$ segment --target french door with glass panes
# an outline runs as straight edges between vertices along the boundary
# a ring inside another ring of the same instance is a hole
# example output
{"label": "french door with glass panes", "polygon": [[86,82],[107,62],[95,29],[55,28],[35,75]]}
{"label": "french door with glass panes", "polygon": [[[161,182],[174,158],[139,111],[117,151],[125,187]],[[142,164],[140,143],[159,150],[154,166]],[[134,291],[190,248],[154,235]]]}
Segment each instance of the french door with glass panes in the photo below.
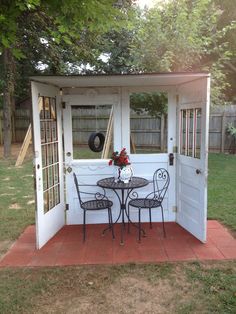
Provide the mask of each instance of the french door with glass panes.
{"label": "french door with glass panes", "polygon": [[208,171],[207,167],[208,159],[208,143],[209,97],[209,77],[204,79],[193,81],[182,85],[178,90],[177,119],[178,148],[177,159],[177,214],[176,219],[179,224],[191,233],[202,242],[206,242],[207,220],[207,179]]}
{"label": "french door with glass panes", "polygon": [[34,150],[36,201],[36,232],[37,248],[41,248],[65,223],[65,215],[63,170],[62,139],[61,105],[59,101],[59,90],[52,86],[47,86],[43,84],[32,82],[32,97],[33,119],[33,132]]}

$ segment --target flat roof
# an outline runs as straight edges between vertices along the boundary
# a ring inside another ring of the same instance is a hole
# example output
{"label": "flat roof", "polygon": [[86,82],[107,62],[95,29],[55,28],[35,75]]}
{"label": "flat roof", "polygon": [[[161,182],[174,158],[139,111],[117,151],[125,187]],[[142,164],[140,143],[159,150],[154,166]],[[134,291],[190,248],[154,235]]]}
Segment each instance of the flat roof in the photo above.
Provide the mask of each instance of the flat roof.
{"label": "flat roof", "polygon": [[30,79],[32,81],[44,83],[56,86],[60,88],[85,87],[113,87],[156,86],[172,86],[182,84],[191,81],[210,76],[210,74],[206,72],[169,72],[167,73],[153,73],[131,74],[115,74],[109,75],[105,74],[93,75],[43,75],[31,76]]}

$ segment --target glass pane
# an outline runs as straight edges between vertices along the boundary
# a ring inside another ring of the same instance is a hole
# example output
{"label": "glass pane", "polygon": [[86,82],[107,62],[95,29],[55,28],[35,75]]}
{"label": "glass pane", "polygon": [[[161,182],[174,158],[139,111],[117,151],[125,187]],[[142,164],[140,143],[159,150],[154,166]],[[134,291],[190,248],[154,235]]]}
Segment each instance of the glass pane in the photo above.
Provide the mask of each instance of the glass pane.
{"label": "glass pane", "polygon": [[45,119],[49,119],[51,118],[50,109],[50,100],[47,96],[46,98],[45,96],[44,101],[45,115]]}
{"label": "glass pane", "polygon": [[[59,182],[59,176],[58,153],[58,138],[56,108],[56,103],[55,98],[43,97],[39,97],[39,105],[42,109],[40,113],[41,142],[42,156],[43,183],[44,199],[44,212],[46,213],[55,206],[55,204],[59,203],[59,191],[60,187]],[[53,186],[56,184],[56,187]]]}
{"label": "glass pane", "polygon": [[58,146],[57,145],[59,144],[55,143],[54,146],[53,152],[54,158],[54,163],[58,162]]}
{"label": "glass pane", "polygon": [[189,129],[188,136],[189,140],[188,141],[188,156],[193,156],[193,138],[194,134],[193,130],[194,118],[194,109],[190,109],[189,111],[188,109],[188,117],[189,121],[188,123]]}
{"label": "glass pane", "polygon": [[56,99],[55,98],[51,98],[51,118],[55,120],[57,120],[56,113]]}
{"label": "glass pane", "polygon": [[180,140],[181,146],[180,153],[183,155],[185,155],[186,149],[186,110],[181,110],[181,142]]}
{"label": "glass pane", "polygon": [[51,123],[49,122],[45,122],[46,132],[46,140],[47,144],[49,142],[51,142]]}
{"label": "glass pane", "polygon": [[60,196],[59,191],[59,185],[56,185],[54,188],[54,193],[55,201],[55,205],[59,203],[60,201],[60,199],[59,194]]}
{"label": "glass pane", "polygon": [[195,156],[193,157],[198,158],[200,158],[201,146],[201,109],[199,108],[200,109],[195,109],[196,119],[196,130],[195,139],[196,137],[195,142],[196,142],[195,149]]}
{"label": "glass pane", "polygon": [[48,171],[48,183],[49,187],[52,187],[53,185],[53,166],[49,166]]}
{"label": "glass pane", "polygon": [[45,191],[48,187],[48,168],[44,168],[46,169],[43,169],[43,190]]}
{"label": "glass pane", "polygon": [[49,209],[52,209],[54,206],[54,189],[52,188],[48,191],[49,199]]}
{"label": "glass pane", "polygon": [[46,141],[46,137],[45,126],[45,122],[41,121],[40,124],[40,129],[41,139],[41,143],[45,143]]}
{"label": "glass pane", "polygon": [[42,148],[42,167],[44,168],[45,167],[47,162],[47,158],[46,145],[43,145]]}
{"label": "glass pane", "polygon": [[130,127],[131,133],[130,140],[131,154],[142,154],[163,153],[167,153],[167,142],[168,120],[167,101],[168,97],[165,93],[149,92],[151,93],[144,92],[142,93],[135,93],[131,94],[130,99]]}
{"label": "glass pane", "polygon": [[44,110],[43,101],[43,97],[40,96],[38,99],[38,103],[40,114],[40,119],[44,119]]}
{"label": "glass pane", "polygon": [[60,183],[59,182],[59,165],[57,164],[58,165],[54,165],[54,184]]}
{"label": "glass pane", "polygon": [[44,194],[44,213],[48,212],[49,208],[48,193],[48,191],[45,191]]}
{"label": "glass pane", "polygon": [[[113,149],[113,128],[107,126],[112,125],[111,121],[113,116],[112,111],[112,105],[104,104],[105,105],[87,106],[80,106],[72,107],[72,129],[73,151],[73,159],[100,159],[101,157],[103,145],[103,141],[102,137],[107,135],[109,139],[108,141],[110,144],[109,149],[108,156],[111,156]],[[97,153],[89,148],[88,143],[89,139],[90,142],[95,144],[95,148],[99,148]],[[101,133],[101,136],[96,136],[95,139],[91,139],[92,133]]]}
{"label": "glass pane", "polygon": [[56,122],[51,122],[52,134],[52,141],[57,141],[58,137],[57,139],[57,122],[55,121]]}

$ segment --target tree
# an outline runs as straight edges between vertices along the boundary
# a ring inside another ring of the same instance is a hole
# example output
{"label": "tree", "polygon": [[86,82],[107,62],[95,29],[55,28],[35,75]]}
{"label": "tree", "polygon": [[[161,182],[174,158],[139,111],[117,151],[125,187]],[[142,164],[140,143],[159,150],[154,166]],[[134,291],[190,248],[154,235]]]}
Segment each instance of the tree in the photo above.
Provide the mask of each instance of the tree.
{"label": "tree", "polygon": [[231,32],[236,29],[232,18],[220,25],[220,19],[222,15],[222,10],[214,0],[200,0],[196,1],[182,0],[176,0],[167,2],[161,6],[157,6],[145,12],[142,18],[140,27],[136,37],[136,41],[132,53],[135,58],[135,62],[140,70],[144,72],[194,71],[210,71],[212,74],[212,103],[224,102],[229,84],[227,81],[227,73],[225,70],[225,66],[232,56],[232,51],[227,36]]}
{"label": "tree", "polygon": [[[73,50],[82,51],[83,38],[91,34],[99,34],[107,31],[112,27],[118,27],[122,16],[120,8],[122,5],[122,0],[117,3],[113,0],[89,0],[85,1],[79,0],[69,0],[65,1],[55,0],[48,1],[44,0],[1,0],[0,25],[1,34],[0,39],[0,45],[1,61],[3,65],[3,102],[4,130],[3,134],[4,140],[4,156],[9,157],[11,150],[11,113],[15,90],[15,69],[17,61],[27,57],[22,48],[27,40],[35,55],[39,54],[39,47],[44,51],[53,52],[54,62],[51,63],[51,72],[56,73],[61,66],[60,57],[57,58],[56,52],[60,51],[59,56],[61,56],[61,50],[57,48],[61,45],[73,46]],[[28,25],[24,25],[24,21],[31,21]]]}

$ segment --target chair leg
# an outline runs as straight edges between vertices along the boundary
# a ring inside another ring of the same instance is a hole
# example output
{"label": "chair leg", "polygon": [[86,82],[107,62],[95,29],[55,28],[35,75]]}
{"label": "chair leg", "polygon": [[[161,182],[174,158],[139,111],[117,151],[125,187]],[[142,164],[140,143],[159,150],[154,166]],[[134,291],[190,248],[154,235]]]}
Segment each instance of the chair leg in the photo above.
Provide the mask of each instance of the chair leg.
{"label": "chair leg", "polygon": [[138,227],[139,231],[139,242],[141,242],[141,208],[139,208],[139,229]]}
{"label": "chair leg", "polygon": [[162,204],[161,206],[162,217],[162,221],[163,229],[164,237],[166,237],[165,227],[164,222],[164,214]]}
{"label": "chair leg", "polygon": [[150,225],[150,229],[152,229],[152,225],[151,212],[151,208],[149,208],[149,217]]}
{"label": "chair leg", "polygon": [[109,228],[111,231],[111,222],[110,211],[108,207],[108,216]]}
{"label": "chair leg", "polygon": [[108,208],[108,211],[110,218],[109,217],[111,232],[112,230],[112,234],[113,240],[115,238],[114,234],[113,223],[112,215],[111,208]]}
{"label": "chair leg", "polygon": [[84,210],[83,215],[83,242],[85,242],[86,234],[86,210]]}

